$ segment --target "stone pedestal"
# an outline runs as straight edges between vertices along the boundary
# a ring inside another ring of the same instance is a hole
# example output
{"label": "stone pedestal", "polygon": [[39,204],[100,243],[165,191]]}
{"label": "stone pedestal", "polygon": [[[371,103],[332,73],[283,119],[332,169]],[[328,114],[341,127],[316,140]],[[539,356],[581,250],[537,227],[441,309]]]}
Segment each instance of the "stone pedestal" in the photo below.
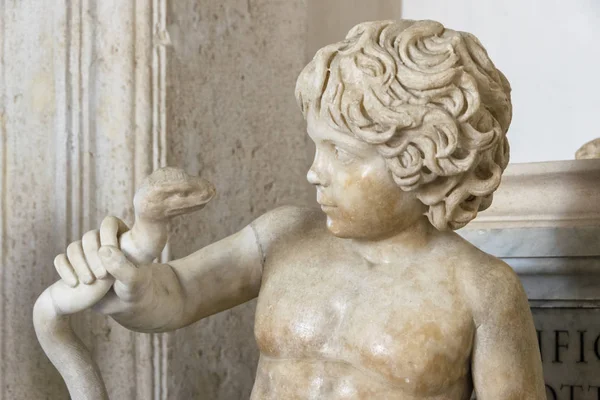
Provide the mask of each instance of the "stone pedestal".
{"label": "stone pedestal", "polygon": [[482,213],[478,218],[459,233],[483,250],[502,259],[514,268],[520,277],[530,300],[542,356],[548,400],[600,400],[600,160],[582,160],[529,164],[516,164],[508,167],[491,209]]}

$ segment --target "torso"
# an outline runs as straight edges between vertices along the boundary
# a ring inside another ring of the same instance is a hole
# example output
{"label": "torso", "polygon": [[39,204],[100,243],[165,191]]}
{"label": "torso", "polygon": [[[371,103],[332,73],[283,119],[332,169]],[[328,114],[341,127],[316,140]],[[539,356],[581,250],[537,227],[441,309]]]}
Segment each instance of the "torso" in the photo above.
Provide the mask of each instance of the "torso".
{"label": "torso", "polygon": [[290,246],[279,246],[266,259],[256,315],[255,334],[261,354],[252,400],[287,399],[447,399],[458,400],[469,399],[471,390],[470,357],[475,328],[471,314],[455,278],[455,269],[460,260],[442,251],[431,251],[381,264],[370,263],[351,249],[347,241],[335,237],[327,232],[324,221],[315,217],[297,236],[289,239]]}

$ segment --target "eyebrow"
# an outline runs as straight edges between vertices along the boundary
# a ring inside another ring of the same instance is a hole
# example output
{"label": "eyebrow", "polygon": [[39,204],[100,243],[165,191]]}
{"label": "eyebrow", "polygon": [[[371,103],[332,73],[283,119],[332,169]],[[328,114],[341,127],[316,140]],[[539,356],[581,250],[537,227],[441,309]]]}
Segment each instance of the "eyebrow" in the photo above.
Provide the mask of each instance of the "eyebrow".
{"label": "eyebrow", "polygon": [[[323,135],[319,135],[318,131],[316,136],[322,141],[331,143],[335,145],[339,144],[343,147],[349,149],[356,149],[360,150],[369,149],[372,145],[365,142],[357,138],[350,132],[343,131],[332,126],[328,124],[327,127],[328,130],[327,133],[332,132],[335,134],[333,135],[329,134]],[[314,130],[311,130],[307,124],[307,134],[312,138],[314,138]]]}
{"label": "eyebrow", "polygon": [[328,140],[324,140],[324,142],[340,148],[353,154],[358,150],[362,150],[362,148],[358,146],[354,145],[344,142],[333,140],[326,139]]}
{"label": "eyebrow", "polygon": [[335,129],[335,132],[339,133],[339,137],[329,138],[325,140],[343,148],[353,149],[357,149],[361,150],[370,148],[371,146],[370,144],[366,143],[355,137],[350,133],[342,132]]}

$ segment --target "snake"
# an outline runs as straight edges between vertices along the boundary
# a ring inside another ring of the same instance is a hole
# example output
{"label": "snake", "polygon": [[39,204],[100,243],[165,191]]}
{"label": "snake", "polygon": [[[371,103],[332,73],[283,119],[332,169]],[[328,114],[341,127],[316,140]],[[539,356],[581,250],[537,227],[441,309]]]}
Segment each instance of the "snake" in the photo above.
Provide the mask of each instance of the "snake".
{"label": "snake", "polygon": [[[73,400],[108,400],[108,393],[98,367],[89,351],[73,331],[70,321],[70,315],[91,307],[111,289],[115,280],[109,275],[89,285],[82,284],[72,287],[62,280],[57,281],[44,290],[35,303],[33,311],[33,323],[38,340],[43,350],[62,377]],[[180,169],[168,167],[157,170],[147,177],[135,194],[133,202],[135,219],[132,228],[119,236],[119,246],[127,258],[136,266],[146,264],[152,261],[157,250],[165,246],[168,234],[168,223],[171,218],[201,209],[213,198],[216,192],[213,184],[202,178],[191,176]]]}

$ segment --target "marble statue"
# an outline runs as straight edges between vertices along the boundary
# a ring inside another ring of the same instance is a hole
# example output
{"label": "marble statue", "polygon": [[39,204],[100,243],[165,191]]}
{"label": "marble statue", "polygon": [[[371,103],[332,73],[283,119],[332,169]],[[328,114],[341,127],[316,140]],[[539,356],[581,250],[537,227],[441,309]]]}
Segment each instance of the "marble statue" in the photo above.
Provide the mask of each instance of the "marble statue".
{"label": "marble statue", "polygon": [[89,232],[55,261],[61,280],[48,289],[37,302],[34,317],[40,342],[67,382],[73,399],[106,399],[106,393],[94,363],[81,345],[64,344],[76,340],[63,317],[91,306],[129,329],[142,332],[172,331],[257,297],[255,336],[261,354],[251,399],[470,399],[473,391],[480,400],[545,399],[540,353],[528,301],[516,273],[505,263],[484,253],[454,233],[488,207],[510,157],[506,135],[512,116],[509,84],[475,36],[445,28],[435,21],[371,21],[355,26],[343,41],[321,48],[297,79],[296,97],[307,122],[307,130],[317,149],[306,179],[315,186],[320,209],[282,207],[266,213],[235,234],[168,264],[151,263],[165,243],[165,224],[168,217],[202,207],[215,194],[208,182],[195,180],[176,170],[163,171],[135,196],[136,222],[131,231],[116,217],[106,217],[98,231]]}
{"label": "marble statue", "polygon": [[576,151],[575,158],[579,160],[580,159],[596,159],[600,158],[600,138],[597,138],[587,142],[583,145]]}

